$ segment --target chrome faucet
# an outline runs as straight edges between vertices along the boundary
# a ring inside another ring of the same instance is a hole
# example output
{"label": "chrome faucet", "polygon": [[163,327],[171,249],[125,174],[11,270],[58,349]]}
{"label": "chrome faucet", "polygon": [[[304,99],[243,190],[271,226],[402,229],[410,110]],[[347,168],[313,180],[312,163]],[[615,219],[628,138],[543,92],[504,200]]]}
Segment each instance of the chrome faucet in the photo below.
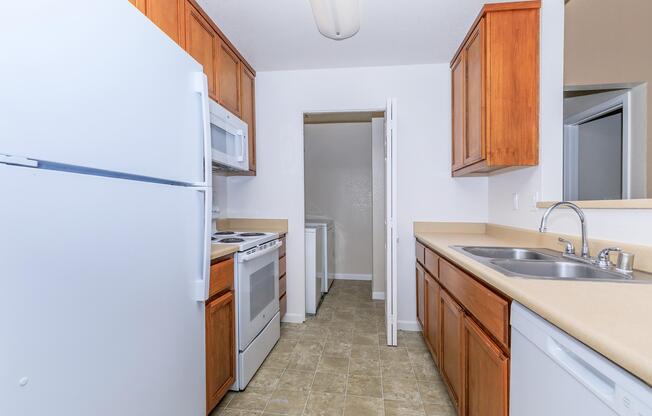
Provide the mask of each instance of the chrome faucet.
{"label": "chrome faucet", "polygon": [[567,207],[573,210],[578,216],[580,220],[581,228],[581,235],[582,243],[581,256],[583,259],[590,260],[589,246],[588,244],[586,220],[583,212],[580,207],[579,207],[573,203],[566,201],[562,201],[554,204],[547,209],[542,218],[540,224],[539,231],[543,233],[547,231],[547,223],[548,217],[552,211],[558,207],[563,206]]}

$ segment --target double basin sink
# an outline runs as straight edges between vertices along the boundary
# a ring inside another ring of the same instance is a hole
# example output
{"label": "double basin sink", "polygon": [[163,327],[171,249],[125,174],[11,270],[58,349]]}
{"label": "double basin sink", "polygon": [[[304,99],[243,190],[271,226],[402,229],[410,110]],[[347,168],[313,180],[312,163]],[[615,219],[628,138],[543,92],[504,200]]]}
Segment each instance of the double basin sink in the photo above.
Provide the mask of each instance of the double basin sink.
{"label": "double basin sink", "polygon": [[652,283],[652,274],[635,271],[631,273],[620,272],[613,268],[603,269],[595,265],[563,256],[561,253],[546,249],[536,249],[505,247],[454,246],[451,247],[499,272],[511,277],[558,280],[577,280],[638,283]]}

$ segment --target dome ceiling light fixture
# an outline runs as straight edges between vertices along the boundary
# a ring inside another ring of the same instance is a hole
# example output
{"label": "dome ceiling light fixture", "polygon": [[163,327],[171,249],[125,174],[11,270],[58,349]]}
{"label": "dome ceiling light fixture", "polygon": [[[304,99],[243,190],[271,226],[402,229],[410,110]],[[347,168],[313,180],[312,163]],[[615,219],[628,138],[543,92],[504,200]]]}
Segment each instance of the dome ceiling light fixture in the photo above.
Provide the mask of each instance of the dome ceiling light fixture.
{"label": "dome ceiling light fixture", "polygon": [[319,31],[324,36],[334,40],[341,40],[349,38],[355,35],[360,30],[360,21],[359,0],[310,0],[311,5],[315,21]]}

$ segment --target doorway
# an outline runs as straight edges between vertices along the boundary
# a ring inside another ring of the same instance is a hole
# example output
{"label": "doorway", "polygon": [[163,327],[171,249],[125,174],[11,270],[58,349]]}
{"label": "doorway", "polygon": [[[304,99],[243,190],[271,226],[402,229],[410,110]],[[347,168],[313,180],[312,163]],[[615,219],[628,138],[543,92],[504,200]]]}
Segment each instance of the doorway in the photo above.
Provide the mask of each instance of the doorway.
{"label": "doorway", "polygon": [[[393,285],[387,292],[388,266],[391,274],[396,260],[388,261],[387,249],[394,246],[387,243],[388,227],[394,223],[388,220],[388,202],[391,210],[393,198],[388,198],[387,189],[393,182],[387,182],[386,110],[304,113],[304,185],[306,236],[306,312],[323,316],[319,308],[325,313],[345,317],[349,314],[353,320],[361,316],[373,317],[375,322],[388,336],[388,343],[395,346],[395,298],[392,294]],[[312,267],[316,269],[315,278],[322,281],[323,296],[312,290],[320,283],[312,284]],[[319,244],[325,234],[327,250]],[[318,259],[312,261],[313,251]]]}

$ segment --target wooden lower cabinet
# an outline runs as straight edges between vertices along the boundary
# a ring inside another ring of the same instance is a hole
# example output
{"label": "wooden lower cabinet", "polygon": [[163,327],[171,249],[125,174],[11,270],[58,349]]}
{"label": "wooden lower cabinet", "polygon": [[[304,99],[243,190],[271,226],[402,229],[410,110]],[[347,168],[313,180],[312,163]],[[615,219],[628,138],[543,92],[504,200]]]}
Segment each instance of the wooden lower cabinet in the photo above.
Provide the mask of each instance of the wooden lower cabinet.
{"label": "wooden lower cabinet", "polygon": [[233,291],[228,291],[206,304],[205,318],[206,332],[206,398],[207,414],[215,407],[226,393],[235,380],[235,307]]}
{"label": "wooden lower cabinet", "polygon": [[417,315],[417,319],[423,330],[425,327],[425,321],[424,317],[425,311],[425,286],[425,269],[418,264],[416,266],[416,299]]}
{"label": "wooden lower cabinet", "polygon": [[439,365],[440,335],[439,331],[440,325],[441,291],[440,286],[433,277],[426,273],[425,276],[425,318],[424,337],[432,355],[435,363]]}
{"label": "wooden lower cabinet", "polygon": [[508,359],[497,346],[472,319],[467,316],[464,320],[464,376],[466,387],[464,394],[464,402],[465,416],[508,416],[508,380],[509,370]]}
{"label": "wooden lower cabinet", "polygon": [[450,396],[454,406],[458,409],[458,414],[462,416],[463,394],[463,358],[462,354],[464,323],[464,313],[460,306],[445,292],[441,291],[441,339],[440,370],[443,378],[448,388]]}
{"label": "wooden lower cabinet", "polygon": [[282,321],[287,311],[287,295],[286,290],[287,286],[286,265],[286,242],[287,240],[285,232],[280,235],[280,239],[282,243],[279,253],[279,299],[280,317]]}
{"label": "wooden lower cabinet", "polygon": [[423,324],[423,335],[434,362],[438,366],[452,402],[459,416],[508,416],[509,406],[509,300],[502,295],[431,250],[425,247],[425,258],[436,256],[438,275],[434,276],[427,270],[417,261],[417,306],[423,297],[423,312],[417,307],[417,317]]}

